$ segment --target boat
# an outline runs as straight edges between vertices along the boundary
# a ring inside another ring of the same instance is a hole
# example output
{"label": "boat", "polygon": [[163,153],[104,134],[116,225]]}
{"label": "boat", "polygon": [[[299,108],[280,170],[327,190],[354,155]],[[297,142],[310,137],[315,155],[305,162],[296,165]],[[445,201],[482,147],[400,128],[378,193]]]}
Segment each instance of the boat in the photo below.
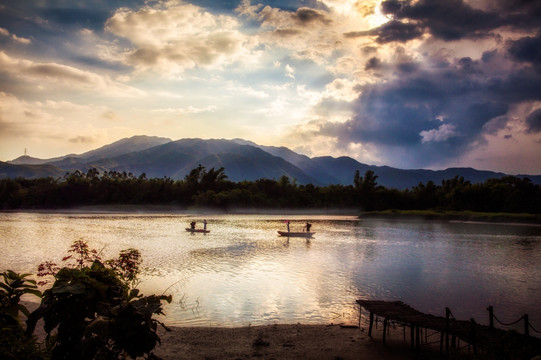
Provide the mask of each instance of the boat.
{"label": "boat", "polygon": [[291,237],[302,237],[307,238],[311,237],[316,233],[314,232],[308,232],[304,231],[302,232],[294,232],[282,231],[278,231],[278,233],[280,236]]}
{"label": "boat", "polygon": [[193,233],[210,233],[210,230],[200,229],[185,228],[186,231]]}

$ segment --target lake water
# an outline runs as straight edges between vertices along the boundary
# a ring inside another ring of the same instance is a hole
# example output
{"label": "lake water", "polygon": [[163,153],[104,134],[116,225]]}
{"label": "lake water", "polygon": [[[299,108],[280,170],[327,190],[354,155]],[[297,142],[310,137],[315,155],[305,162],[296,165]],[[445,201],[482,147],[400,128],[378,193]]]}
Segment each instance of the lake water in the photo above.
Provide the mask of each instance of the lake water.
{"label": "lake water", "polygon": [[[457,319],[475,318],[480,323],[488,323],[487,305],[494,305],[496,317],[505,322],[512,322],[527,312],[533,325],[541,331],[541,226],[439,222],[419,222],[400,220],[365,220],[352,216],[305,215],[230,215],[72,213],[0,213],[0,271],[9,270],[36,273],[38,264],[46,260],[60,262],[74,240],[83,239],[93,248],[102,250],[105,258],[115,257],[120,250],[132,247],[141,250],[146,270],[139,288],[146,294],[173,294],[173,303],[166,306],[166,324],[173,325],[211,326],[236,326],[281,323],[356,323],[359,312],[354,300],[362,299],[402,300],[421,311],[444,316],[446,307],[450,308]],[[300,230],[306,221],[310,221],[316,234],[311,240],[279,237],[276,231],[285,229],[284,219],[291,220],[291,231]],[[206,218],[211,234],[190,234],[184,230],[192,219],[200,223]]]}

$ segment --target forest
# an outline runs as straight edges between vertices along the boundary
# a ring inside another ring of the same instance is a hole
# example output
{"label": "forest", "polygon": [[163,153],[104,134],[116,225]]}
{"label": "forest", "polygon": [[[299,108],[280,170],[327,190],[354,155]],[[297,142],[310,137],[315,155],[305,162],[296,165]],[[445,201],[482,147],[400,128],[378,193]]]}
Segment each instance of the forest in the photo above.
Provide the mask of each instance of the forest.
{"label": "forest", "polygon": [[147,178],[144,173],[137,177],[130,173],[113,171],[101,172],[93,168],[86,172],[76,171],[56,179],[51,177],[35,179],[18,178],[12,179],[0,179],[0,209],[61,209],[92,205],[166,205],[181,208],[216,208],[226,210],[235,208],[278,209],[356,209],[360,211],[409,210],[468,211],[502,213],[524,213],[541,214],[541,186],[532,183],[529,179],[510,176],[486,180],[486,182],[473,184],[458,175],[439,184],[429,181],[405,190],[389,189],[377,184],[377,175],[371,170],[362,175],[357,171],[352,175],[352,185],[332,185],[321,187],[310,184],[302,185],[284,175],[278,180],[270,179],[236,182],[229,181],[224,168],[208,169],[200,165],[181,180],[166,178]]}

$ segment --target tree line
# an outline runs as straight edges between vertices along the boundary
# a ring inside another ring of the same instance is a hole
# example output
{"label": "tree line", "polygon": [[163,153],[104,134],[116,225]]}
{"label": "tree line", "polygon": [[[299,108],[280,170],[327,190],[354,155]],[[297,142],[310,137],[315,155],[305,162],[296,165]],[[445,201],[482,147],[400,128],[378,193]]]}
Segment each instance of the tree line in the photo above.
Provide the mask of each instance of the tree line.
{"label": "tree line", "polygon": [[147,178],[144,173],[137,177],[130,173],[113,171],[101,172],[93,168],[85,172],[78,171],[67,173],[62,179],[49,177],[36,179],[17,178],[13,179],[0,179],[0,209],[33,209],[67,208],[88,205],[145,204],[167,205],[183,207],[244,208],[276,208],[309,209],[355,208],[364,211],[395,209],[400,210],[439,210],[522,213],[541,213],[541,186],[532,183],[529,179],[510,176],[490,179],[482,183],[473,184],[458,175],[439,184],[429,181],[405,190],[389,189],[377,184],[377,174],[369,170],[363,176],[357,171],[352,175],[352,185],[316,186],[312,184],[302,185],[284,175],[278,180],[270,179],[236,182],[229,181],[224,168],[208,169],[200,165],[181,180],[174,180],[170,178]]}

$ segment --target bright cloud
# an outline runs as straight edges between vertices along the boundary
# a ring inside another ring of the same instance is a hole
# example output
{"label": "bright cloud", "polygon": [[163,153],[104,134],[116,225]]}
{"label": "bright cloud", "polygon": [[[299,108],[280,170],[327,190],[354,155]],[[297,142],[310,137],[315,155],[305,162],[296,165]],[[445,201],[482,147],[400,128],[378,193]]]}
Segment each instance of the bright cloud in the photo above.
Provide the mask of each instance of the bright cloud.
{"label": "bright cloud", "polygon": [[32,41],[30,39],[22,37],[20,37],[14,34],[10,34],[10,33],[7,29],[3,28],[0,28],[0,36],[9,37],[14,41],[25,45],[31,44]]}
{"label": "bright cloud", "polygon": [[431,142],[440,142],[448,140],[448,139],[457,135],[456,130],[456,126],[449,124],[443,124],[436,129],[432,129],[427,131],[420,131],[420,135],[422,138],[421,143]]}
{"label": "bright cloud", "polygon": [[124,62],[138,69],[159,71],[168,74],[180,73],[188,69],[198,67],[209,68],[219,68],[239,62],[245,65],[253,61],[257,56],[250,39],[240,31],[240,24],[234,17],[223,15],[214,15],[202,8],[190,4],[174,1],[166,1],[154,7],[148,6],[135,10],[124,8],[117,10],[113,16],[106,21],[106,29],[115,35],[126,38],[133,44],[134,48],[128,48],[124,54]]}
{"label": "bright cloud", "polygon": [[29,60],[12,57],[0,50],[0,71],[11,76],[32,84],[45,91],[49,91],[52,89],[72,89],[90,92],[99,92],[103,95],[116,97],[141,96],[144,92],[115,81],[106,76],[101,75],[62,64],[54,63],[42,63]]}

